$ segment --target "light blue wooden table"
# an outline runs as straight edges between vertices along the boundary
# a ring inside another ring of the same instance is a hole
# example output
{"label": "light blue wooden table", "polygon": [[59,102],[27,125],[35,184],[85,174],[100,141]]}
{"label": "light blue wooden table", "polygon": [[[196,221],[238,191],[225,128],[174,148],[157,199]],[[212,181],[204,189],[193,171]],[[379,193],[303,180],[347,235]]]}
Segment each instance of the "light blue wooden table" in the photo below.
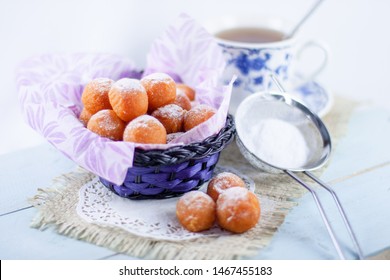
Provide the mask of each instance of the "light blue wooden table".
{"label": "light blue wooden table", "polygon": [[[365,257],[375,255],[390,247],[390,111],[368,108],[356,110],[351,117],[347,134],[339,143],[331,158],[331,163],[321,178],[332,185],[340,197],[361,245]],[[38,187],[48,187],[52,178],[75,169],[75,164],[49,145],[45,144],[32,148],[0,156],[0,259],[131,259],[132,257],[116,253],[104,248],[56,234],[50,229],[41,231],[28,227],[37,211],[29,205],[27,199],[35,194]],[[337,259],[338,257],[323,225],[311,196],[307,194],[300,199],[299,205],[292,210],[276,233],[270,244],[255,257],[261,259]],[[324,206],[328,211],[330,219],[340,238],[348,258],[356,258],[352,244],[330,197],[326,192],[318,191],[324,199]]]}

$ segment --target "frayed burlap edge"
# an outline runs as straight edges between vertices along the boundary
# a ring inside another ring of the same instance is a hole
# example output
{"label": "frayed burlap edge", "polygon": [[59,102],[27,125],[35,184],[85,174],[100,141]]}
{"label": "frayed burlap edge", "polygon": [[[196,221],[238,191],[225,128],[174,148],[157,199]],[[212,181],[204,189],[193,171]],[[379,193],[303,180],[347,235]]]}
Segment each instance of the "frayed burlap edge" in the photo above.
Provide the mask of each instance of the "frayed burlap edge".
{"label": "frayed burlap edge", "polygon": [[288,210],[293,206],[293,202],[276,203],[276,210],[272,214],[262,218],[260,223],[253,229],[244,234],[219,237],[208,237],[184,241],[159,241],[133,235],[124,230],[117,228],[88,223],[78,216],[76,209],[79,189],[94,177],[94,175],[80,168],[77,171],[62,175],[55,179],[51,187],[47,189],[39,189],[37,194],[30,201],[39,211],[37,215],[32,222],[31,226],[42,230],[53,226],[58,233],[77,239],[82,240],[122,253],[137,257],[149,259],[235,259],[256,254],[258,250],[268,244],[276,228],[275,221],[282,222]]}
{"label": "frayed burlap edge", "polygon": [[[236,259],[248,257],[258,254],[259,250],[267,245],[291,208],[297,204],[297,199],[305,193],[304,189],[284,174],[269,174],[259,171],[248,164],[239,151],[234,142],[222,152],[219,164],[232,167],[254,180],[256,184],[255,192],[261,200],[265,197],[275,202],[274,211],[267,215],[262,215],[259,224],[254,228],[244,234],[216,237],[208,237],[185,241],[162,241],[149,239],[131,234],[119,228],[103,226],[86,222],[77,215],[76,208],[78,201],[78,191],[86,183],[94,177],[94,175],[80,168],[74,172],[62,175],[55,179],[51,187],[46,189],[39,189],[37,194],[30,200],[31,204],[39,210],[37,215],[32,222],[31,226],[42,230],[52,226],[60,234],[108,248],[116,252],[130,255],[136,257],[149,259]],[[338,98],[336,105],[324,120],[331,133],[334,144],[345,133],[350,114],[355,106],[347,100]]]}

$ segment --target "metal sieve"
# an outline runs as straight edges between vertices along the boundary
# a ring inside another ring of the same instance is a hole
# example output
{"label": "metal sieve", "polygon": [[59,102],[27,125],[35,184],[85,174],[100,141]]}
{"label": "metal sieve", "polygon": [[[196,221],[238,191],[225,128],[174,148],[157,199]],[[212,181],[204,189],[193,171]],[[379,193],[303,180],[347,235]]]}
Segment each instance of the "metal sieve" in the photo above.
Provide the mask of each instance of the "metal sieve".
{"label": "metal sieve", "polygon": [[237,109],[235,117],[237,137],[236,138],[237,144],[241,152],[252,165],[267,172],[276,173],[285,173],[295,180],[311,193],[334,246],[340,258],[345,259],[338,240],[326,214],[316,191],[294,173],[299,172],[303,173],[325,189],[331,194],[356,249],[359,260],[363,258],[362,252],[353,230],[337,195],[331,187],[313,175],[310,171],[319,168],[325,164],[331,152],[331,140],[329,132],[320,118],[304,105],[287,94],[277,79],[272,75],[274,81],[280,90],[281,94],[269,93],[254,93],[241,102]]}

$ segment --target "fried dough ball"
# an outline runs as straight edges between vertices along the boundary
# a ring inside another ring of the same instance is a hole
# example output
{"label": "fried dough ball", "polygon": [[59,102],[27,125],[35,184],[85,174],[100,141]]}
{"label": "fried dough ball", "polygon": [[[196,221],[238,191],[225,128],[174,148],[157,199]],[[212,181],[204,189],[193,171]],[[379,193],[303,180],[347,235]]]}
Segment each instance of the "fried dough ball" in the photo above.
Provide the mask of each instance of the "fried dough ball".
{"label": "fried dough ball", "polygon": [[210,118],[216,113],[215,109],[209,106],[204,104],[201,104],[194,107],[189,111],[186,112],[184,120],[184,129],[185,131],[189,131],[191,129],[204,122]]}
{"label": "fried dough ball", "polygon": [[174,104],[175,104],[188,111],[189,110],[192,108],[191,103],[191,102],[187,96],[183,93],[178,93],[177,91],[175,102],[174,100]]}
{"label": "fried dough ball", "polygon": [[142,115],[131,121],[126,127],[124,132],[123,139],[125,141],[138,143],[151,144],[166,144],[167,133],[163,125],[155,118],[151,116],[147,115]]}
{"label": "fried dough ball", "polygon": [[255,194],[242,187],[233,187],[228,189],[227,189],[219,195],[216,205],[217,220],[220,227],[234,233],[242,233],[254,227],[258,223],[260,216],[260,204],[258,199]]}
{"label": "fried dough ball", "polygon": [[164,73],[153,73],[141,79],[141,83],[146,90],[148,97],[149,104],[148,107],[148,112],[152,112],[158,108],[163,106],[174,102],[176,98],[176,84],[174,80],[168,75]]}
{"label": "fried dough ball", "polygon": [[189,86],[185,84],[180,83],[176,85],[177,94],[178,93],[183,93],[188,97],[190,101],[194,101],[195,99],[195,90]]}
{"label": "fried dough ball", "polygon": [[216,213],[216,203],[206,194],[200,191],[190,191],[182,196],[177,203],[176,208],[176,215],[181,225],[188,230],[192,232],[198,232],[209,229],[212,227],[215,221]]}
{"label": "fried dough ball", "polygon": [[120,117],[123,121],[128,122],[146,113],[148,106],[148,97],[145,89],[137,79],[123,78],[114,83],[109,93],[109,100],[115,113]]}
{"label": "fried dough ball", "polygon": [[167,133],[174,133],[182,131],[183,124],[184,120],[184,116],[186,111],[184,110],[179,106],[175,104],[169,104],[155,110],[151,115],[157,119],[162,123],[165,128]]}
{"label": "fried dough ball", "polygon": [[98,112],[91,117],[88,123],[87,128],[93,132],[99,135],[113,140],[118,141],[122,140],[125,127],[125,123],[117,116],[113,110],[104,109]]}
{"label": "fried dough ball", "polygon": [[79,119],[84,126],[87,127],[88,122],[93,114],[90,112],[85,108],[83,108],[80,114]]}
{"label": "fried dough ball", "polygon": [[232,173],[228,172],[222,172],[213,177],[208,184],[207,190],[207,194],[216,202],[220,194],[226,190],[226,189],[234,187],[244,187],[245,189],[246,185],[245,182],[238,176]]}
{"label": "fried dough ball", "polygon": [[108,78],[96,78],[88,83],[85,87],[82,94],[81,98],[82,104],[83,102],[85,108],[92,114],[94,114],[101,110],[106,109],[112,109],[109,99],[108,94],[114,82],[114,81]]}

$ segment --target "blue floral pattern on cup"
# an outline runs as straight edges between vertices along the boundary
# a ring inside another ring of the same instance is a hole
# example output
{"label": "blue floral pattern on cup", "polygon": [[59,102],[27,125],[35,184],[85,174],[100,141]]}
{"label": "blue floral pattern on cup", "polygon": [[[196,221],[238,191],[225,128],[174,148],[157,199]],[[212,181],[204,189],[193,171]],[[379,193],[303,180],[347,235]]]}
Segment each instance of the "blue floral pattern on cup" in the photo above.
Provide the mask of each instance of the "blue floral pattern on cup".
{"label": "blue floral pattern on cup", "polygon": [[264,77],[271,73],[276,73],[281,81],[287,80],[289,76],[289,66],[292,56],[290,47],[276,48],[261,48],[257,49],[253,48],[233,47],[220,43],[220,45],[223,49],[223,52],[227,59],[227,64],[224,72],[223,81],[227,84],[233,75],[238,76],[233,86],[239,90],[243,90],[249,92],[256,92],[264,89],[266,80]]}

